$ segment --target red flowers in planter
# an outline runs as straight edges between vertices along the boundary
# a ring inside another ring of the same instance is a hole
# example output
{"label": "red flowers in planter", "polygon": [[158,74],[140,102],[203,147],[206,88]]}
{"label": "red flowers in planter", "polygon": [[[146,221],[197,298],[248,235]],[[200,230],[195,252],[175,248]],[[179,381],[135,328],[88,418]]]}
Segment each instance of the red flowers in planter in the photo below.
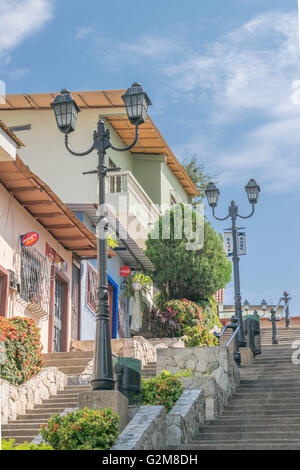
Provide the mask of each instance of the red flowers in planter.
{"label": "red flowers in planter", "polygon": [[42,347],[40,341],[40,330],[35,324],[33,320],[20,317],[14,317],[10,319],[4,318],[0,318],[0,341],[4,341],[5,345],[5,350],[7,362],[1,365],[0,372],[0,377],[15,385],[20,385],[33,376],[37,374],[43,365],[42,352]]}

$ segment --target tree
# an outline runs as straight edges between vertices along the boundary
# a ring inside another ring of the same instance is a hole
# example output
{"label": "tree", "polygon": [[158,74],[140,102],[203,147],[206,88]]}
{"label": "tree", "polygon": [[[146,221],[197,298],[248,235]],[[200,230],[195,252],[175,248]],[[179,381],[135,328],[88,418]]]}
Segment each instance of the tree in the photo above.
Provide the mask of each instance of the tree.
{"label": "tree", "polygon": [[205,191],[206,187],[210,181],[215,181],[215,176],[211,176],[206,173],[204,169],[204,164],[197,163],[197,154],[188,159],[183,159],[182,165],[196,187],[199,193],[199,197],[204,199],[205,195]]}
{"label": "tree", "polygon": [[[184,215],[184,208],[188,209],[182,203],[167,211],[156,223],[154,229],[148,236],[145,253],[155,267],[154,271],[149,273],[155,285],[161,292],[161,303],[168,300],[186,298],[193,301],[205,301],[218,290],[224,287],[230,281],[231,273],[231,264],[224,251],[222,235],[215,232],[211,225],[206,221],[201,221],[204,226],[204,242],[201,248],[193,250],[187,249],[187,242],[191,241],[198,242],[201,237],[200,230],[196,232],[196,236],[192,239],[187,229],[187,219]],[[196,231],[197,215],[194,209],[188,206],[193,223],[192,227],[194,232]],[[164,239],[163,227],[168,226],[168,220],[170,224],[169,237]],[[184,222],[180,225],[180,213]],[[180,231],[181,238],[177,237]]]}

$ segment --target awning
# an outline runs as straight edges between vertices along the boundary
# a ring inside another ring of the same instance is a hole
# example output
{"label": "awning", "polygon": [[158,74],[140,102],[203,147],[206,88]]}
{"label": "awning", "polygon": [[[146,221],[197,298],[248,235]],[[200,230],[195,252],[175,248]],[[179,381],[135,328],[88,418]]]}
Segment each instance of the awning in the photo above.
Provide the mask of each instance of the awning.
{"label": "awning", "polygon": [[[0,182],[11,195],[57,240],[66,250],[71,251],[81,258],[88,259],[97,257],[97,240],[95,234],[91,232],[55,194],[48,186],[25,165],[18,156],[15,161],[6,161],[0,162]],[[112,250],[108,250],[108,256],[116,256]]]}

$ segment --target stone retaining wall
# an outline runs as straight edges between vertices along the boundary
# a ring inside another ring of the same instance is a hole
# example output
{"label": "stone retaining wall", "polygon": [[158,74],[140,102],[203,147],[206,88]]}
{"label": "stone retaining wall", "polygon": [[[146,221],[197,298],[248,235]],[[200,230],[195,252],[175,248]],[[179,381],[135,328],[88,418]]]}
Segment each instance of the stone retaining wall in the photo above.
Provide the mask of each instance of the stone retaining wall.
{"label": "stone retaining wall", "polygon": [[34,377],[25,383],[17,387],[2,379],[0,380],[1,398],[1,420],[2,424],[6,424],[10,421],[15,421],[19,415],[23,415],[28,410],[32,410],[34,406],[42,403],[42,400],[47,399],[52,395],[56,395],[58,390],[63,390],[66,382],[66,376],[57,367],[52,367],[48,368],[44,368]]}
{"label": "stone retaining wall", "polygon": [[175,445],[188,444],[194,439],[195,435],[199,430],[200,426],[204,424],[205,418],[205,395],[204,390],[190,389],[185,389],[181,396],[172,409],[167,415],[166,420],[166,445]]}
{"label": "stone retaining wall", "polygon": [[240,377],[239,370],[232,356],[225,346],[218,346],[214,347],[195,347],[179,349],[175,348],[161,349],[157,349],[157,375],[165,369],[172,373],[176,373],[181,370],[190,369],[195,376],[209,376],[214,378],[222,390],[226,401],[231,397],[239,385]]}
{"label": "stone retaining wall", "polygon": [[207,421],[212,420],[217,418],[221,416],[223,409],[223,407],[226,402],[225,394],[214,378],[209,376],[204,376],[199,375],[191,377],[184,377],[180,378],[181,383],[182,382],[184,389],[203,389],[205,396],[205,415]]}
{"label": "stone retaining wall", "polygon": [[[136,336],[132,338],[116,339],[111,340],[112,350],[113,355],[121,357],[130,357],[142,360],[142,365],[152,362],[156,362],[157,358],[157,350],[167,348],[184,348],[184,342],[179,338],[162,338],[146,339],[141,336]],[[76,351],[94,351],[94,341],[72,341],[71,346],[71,350]]]}
{"label": "stone retaining wall", "polygon": [[166,410],[164,406],[141,406],[132,419],[120,435],[118,439],[111,449],[112,450],[159,450],[165,448],[166,438]]}

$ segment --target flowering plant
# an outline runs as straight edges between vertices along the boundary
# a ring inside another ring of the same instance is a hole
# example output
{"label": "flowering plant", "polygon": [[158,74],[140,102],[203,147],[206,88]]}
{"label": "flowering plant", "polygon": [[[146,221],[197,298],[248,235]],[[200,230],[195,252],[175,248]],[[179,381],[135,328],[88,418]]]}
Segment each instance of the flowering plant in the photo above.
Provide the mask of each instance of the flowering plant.
{"label": "flowering plant", "polygon": [[48,421],[46,425],[42,425],[41,430],[42,438],[50,444],[56,450],[109,450],[119,435],[119,416],[112,412],[111,408],[101,410],[84,408],[75,412],[71,412],[64,415],[54,414]]}
{"label": "flowering plant", "polygon": [[0,341],[4,342],[5,346],[5,359],[0,369],[0,377],[17,386],[25,382],[37,374],[43,365],[42,348],[40,341],[40,330],[31,319],[19,317],[14,317],[10,319],[4,318],[0,318]]}
{"label": "flowering plant", "polygon": [[166,302],[163,315],[168,318],[169,322],[173,320],[177,326],[176,330],[179,334],[178,335],[184,338],[185,347],[200,346],[213,346],[217,345],[217,338],[210,332],[209,327],[211,321],[206,314],[206,312],[196,303],[186,299],[180,300],[173,300]]}
{"label": "flowering plant", "polygon": [[153,378],[147,379],[142,379],[142,401],[143,405],[164,405],[168,413],[171,410],[175,403],[181,395],[183,391],[183,386],[178,377],[175,376],[164,370],[159,376]]}

